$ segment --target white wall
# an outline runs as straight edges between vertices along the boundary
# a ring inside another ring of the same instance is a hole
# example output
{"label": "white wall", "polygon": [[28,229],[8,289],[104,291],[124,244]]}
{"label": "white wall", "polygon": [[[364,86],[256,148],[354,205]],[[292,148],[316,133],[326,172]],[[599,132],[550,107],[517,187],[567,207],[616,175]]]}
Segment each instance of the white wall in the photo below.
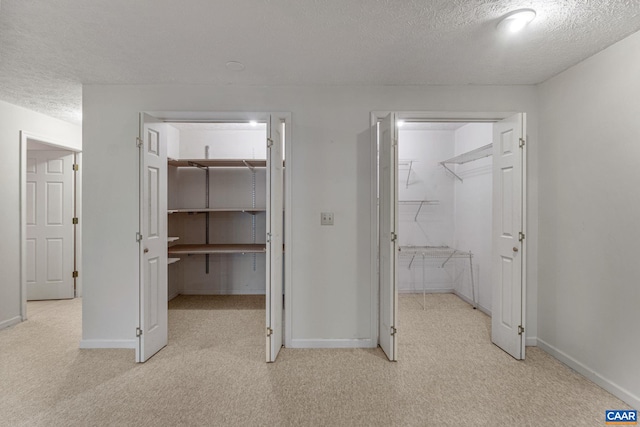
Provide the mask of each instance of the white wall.
{"label": "white wall", "polygon": [[640,33],[636,33],[540,85],[541,138],[540,143],[540,215],[538,340],[540,345],[631,404],[640,409],[640,341],[640,265],[638,258],[640,194],[640,112],[638,101],[640,90]]}
{"label": "white wall", "polygon": [[0,212],[0,269],[2,273],[2,281],[0,287],[0,329],[21,321],[20,266],[20,194],[19,190],[20,170],[20,132],[24,131],[32,135],[39,136],[48,141],[54,141],[61,146],[79,151],[82,147],[81,132],[80,127],[10,104],[0,101],[0,148],[2,152],[0,159],[0,198],[2,205]]}
{"label": "white wall", "polygon": [[266,150],[266,125],[261,125],[251,130],[242,129],[230,130],[212,130],[180,129],[180,158],[185,159],[201,159],[205,158],[205,147],[209,146],[209,152],[210,158],[231,159],[266,159],[267,155]]}
{"label": "white wall", "polygon": [[[463,178],[463,183],[455,178],[455,214],[454,247],[466,251],[473,251],[473,266],[478,273],[478,277],[474,276],[474,280],[479,279],[475,284],[476,300],[480,308],[489,313],[491,312],[491,299],[492,277],[491,273],[492,235],[492,156],[482,159],[455,166],[456,174]],[[493,139],[493,125],[485,123],[469,123],[455,131],[455,155],[461,154],[491,143]],[[472,300],[472,293],[470,288],[468,268],[463,270],[463,280],[458,281],[457,291],[468,299]]]}
{"label": "white wall", "polygon": [[[383,110],[408,111],[523,111],[529,113],[532,161],[536,161],[537,99],[535,87],[446,86],[428,87],[266,87],[202,86],[109,86],[89,85],[84,87],[85,187],[85,282],[83,328],[83,340],[107,340],[116,346],[122,339],[124,346],[135,339],[138,286],[138,250],[134,235],[138,229],[137,155],[138,111],[292,111],[292,158],[287,159],[292,175],[291,188],[293,200],[291,232],[292,290],[287,296],[292,304],[292,335],[296,345],[329,345],[336,342],[369,345],[375,330],[371,312],[377,303],[377,285],[374,281],[371,260],[371,164],[370,112]],[[529,292],[536,296],[535,239],[531,239]],[[335,226],[320,226],[320,214],[323,210],[335,212]],[[535,337],[536,309],[529,310],[527,333]],[[531,218],[535,222],[536,198],[529,202]],[[535,165],[529,169],[535,180]]]}

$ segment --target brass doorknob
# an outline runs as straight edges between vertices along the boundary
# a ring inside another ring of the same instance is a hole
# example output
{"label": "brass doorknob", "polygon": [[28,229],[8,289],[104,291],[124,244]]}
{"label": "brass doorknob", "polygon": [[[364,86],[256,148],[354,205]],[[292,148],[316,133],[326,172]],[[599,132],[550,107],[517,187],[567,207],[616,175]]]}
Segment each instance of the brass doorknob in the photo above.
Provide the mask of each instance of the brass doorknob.
{"label": "brass doorknob", "polygon": [[147,249],[146,247],[143,252],[146,253],[150,252],[149,251],[148,247]]}
{"label": "brass doorknob", "polygon": [[516,252],[518,252],[519,251],[517,247],[513,247],[513,251]]}

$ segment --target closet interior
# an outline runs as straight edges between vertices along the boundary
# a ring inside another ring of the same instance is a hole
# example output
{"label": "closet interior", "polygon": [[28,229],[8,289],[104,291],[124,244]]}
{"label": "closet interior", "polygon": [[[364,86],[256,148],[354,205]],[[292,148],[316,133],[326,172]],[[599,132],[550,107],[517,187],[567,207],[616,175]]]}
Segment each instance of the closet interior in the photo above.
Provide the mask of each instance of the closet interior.
{"label": "closet interior", "polygon": [[453,293],[486,313],[491,314],[492,258],[492,151],[493,123],[455,123],[407,122],[398,124],[398,239],[399,243],[398,292],[422,294],[421,304],[427,293]]}
{"label": "closet interior", "polygon": [[265,295],[266,271],[265,263],[266,241],[267,123],[171,123],[170,131],[175,134],[168,142],[168,300],[180,295]]}

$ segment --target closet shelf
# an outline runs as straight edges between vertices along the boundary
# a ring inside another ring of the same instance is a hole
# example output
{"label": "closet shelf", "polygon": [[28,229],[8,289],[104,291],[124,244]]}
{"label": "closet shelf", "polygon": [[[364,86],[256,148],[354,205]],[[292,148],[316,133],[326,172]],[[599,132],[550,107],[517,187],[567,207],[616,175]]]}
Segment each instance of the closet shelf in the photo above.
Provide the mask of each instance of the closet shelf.
{"label": "closet shelf", "polygon": [[233,254],[256,253],[266,253],[266,244],[192,244],[184,245],[176,245],[168,248],[168,255],[184,255],[207,254]]}
{"label": "closet shelf", "polygon": [[192,167],[207,168],[211,167],[215,168],[246,167],[250,169],[259,168],[266,168],[266,159],[178,159],[180,160],[173,159],[169,159],[167,163],[171,166],[182,167]]}
{"label": "closet shelf", "polygon": [[179,237],[168,237],[167,239],[168,243],[171,243],[176,241],[179,240]]}
{"label": "closet shelf", "polygon": [[440,162],[443,167],[457,178],[461,182],[463,182],[462,178],[456,174],[453,170],[446,166],[446,164],[457,164],[459,165],[491,156],[492,156],[493,152],[493,144],[491,143],[486,145],[459,155],[455,156],[451,158]]}
{"label": "closet shelf", "polygon": [[177,262],[180,261],[180,258],[168,258],[168,260],[167,264],[169,265]]}
{"label": "closet shelf", "polygon": [[181,209],[172,209],[168,210],[168,214],[179,213],[196,213],[219,212],[242,212],[252,214],[252,215],[263,212],[267,212],[265,208],[183,208]]}
{"label": "closet shelf", "polygon": [[439,200],[400,200],[399,199],[398,204],[403,205],[417,205],[418,207],[413,221],[417,221],[418,216],[424,204],[425,205],[439,205]]}

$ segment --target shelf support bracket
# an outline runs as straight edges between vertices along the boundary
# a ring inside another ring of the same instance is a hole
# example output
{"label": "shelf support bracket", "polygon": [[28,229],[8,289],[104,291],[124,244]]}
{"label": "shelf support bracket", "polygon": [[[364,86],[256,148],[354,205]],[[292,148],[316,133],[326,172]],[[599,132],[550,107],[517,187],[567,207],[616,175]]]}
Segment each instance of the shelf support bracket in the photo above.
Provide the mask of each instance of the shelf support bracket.
{"label": "shelf support bracket", "polygon": [[417,222],[417,219],[423,205],[424,205],[425,201],[420,201],[420,204],[418,209],[414,218],[414,222]]}
{"label": "shelf support bracket", "polygon": [[409,185],[409,181],[412,169],[412,165],[413,161],[411,161],[413,160],[409,161],[409,168],[406,183],[406,187],[408,190]]}
{"label": "shelf support bracket", "polygon": [[463,182],[463,179],[459,176],[443,162],[439,163],[450,173],[461,182]]}
{"label": "shelf support bracket", "polygon": [[255,167],[245,160],[242,160],[242,161],[247,168],[253,172],[255,171]]}
{"label": "shelf support bracket", "polygon": [[208,170],[208,168],[207,167],[192,161],[190,161],[188,162],[189,166],[196,167],[203,170]]}
{"label": "shelf support bracket", "polygon": [[413,262],[415,258],[415,254],[413,254],[410,262],[408,268],[410,271]]}

